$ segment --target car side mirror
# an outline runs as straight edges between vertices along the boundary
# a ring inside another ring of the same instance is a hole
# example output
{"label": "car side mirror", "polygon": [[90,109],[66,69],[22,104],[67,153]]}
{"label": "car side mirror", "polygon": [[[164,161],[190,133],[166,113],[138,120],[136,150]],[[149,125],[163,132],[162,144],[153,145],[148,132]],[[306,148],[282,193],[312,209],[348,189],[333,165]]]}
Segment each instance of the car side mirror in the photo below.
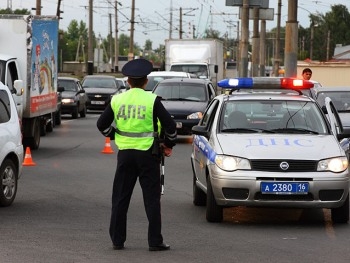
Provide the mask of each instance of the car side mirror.
{"label": "car side mirror", "polygon": [[61,92],[65,91],[65,88],[63,87],[58,87],[57,90],[59,92]]}
{"label": "car side mirror", "polygon": [[326,105],[322,106],[322,110],[324,114],[328,114],[328,112],[326,106],[324,106]]}
{"label": "car side mirror", "polygon": [[24,93],[23,82],[22,80],[15,80],[14,83],[14,94],[18,95],[16,96],[20,96]]}
{"label": "car side mirror", "polygon": [[192,133],[196,135],[205,136],[203,137],[209,138],[209,133],[206,128],[205,126],[196,125],[192,127]]}

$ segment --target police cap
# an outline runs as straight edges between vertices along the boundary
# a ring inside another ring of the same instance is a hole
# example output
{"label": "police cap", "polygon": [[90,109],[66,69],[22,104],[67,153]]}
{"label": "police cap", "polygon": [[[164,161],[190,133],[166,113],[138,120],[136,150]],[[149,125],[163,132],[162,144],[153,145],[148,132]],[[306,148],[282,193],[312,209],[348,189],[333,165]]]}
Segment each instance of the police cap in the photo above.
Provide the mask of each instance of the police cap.
{"label": "police cap", "polygon": [[145,59],[135,59],[128,62],[123,66],[122,70],[122,74],[128,77],[133,78],[141,78],[145,77],[153,70],[153,66],[151,62]]}

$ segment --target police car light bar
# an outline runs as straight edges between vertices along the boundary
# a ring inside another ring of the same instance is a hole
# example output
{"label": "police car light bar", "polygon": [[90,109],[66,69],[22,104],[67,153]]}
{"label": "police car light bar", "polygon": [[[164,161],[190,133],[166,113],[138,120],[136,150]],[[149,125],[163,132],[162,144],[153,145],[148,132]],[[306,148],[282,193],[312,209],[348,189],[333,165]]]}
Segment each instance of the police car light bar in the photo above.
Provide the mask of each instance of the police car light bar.
{"label": "police car light bar", "polygon": [[282,89],[280,88],[287,89],[297,90],[304,89],[310,89],[315,85],[310,81],[301,79],[291,78],[269,77],[254,77],[252,78],[241,78],[223,79],[217,83],[219,87],[226,89],[236,89],[234,90],[243,89]]}

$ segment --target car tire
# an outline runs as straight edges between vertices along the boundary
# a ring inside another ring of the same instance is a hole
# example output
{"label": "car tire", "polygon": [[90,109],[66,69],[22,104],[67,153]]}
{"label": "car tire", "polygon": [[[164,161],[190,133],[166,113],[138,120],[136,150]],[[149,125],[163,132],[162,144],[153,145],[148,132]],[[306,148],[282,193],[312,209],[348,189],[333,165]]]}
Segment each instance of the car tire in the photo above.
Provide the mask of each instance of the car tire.
{"label": "car tire", "polygon": [[59,110],[55,113],[55,125],[57,125],[57,126],[61,124],[61,109]]}
{"label": "car tire", "polygon": [[206,218],[208,222],[222,222],[223,218],[223,207],[217,205],[212,188],[210,180],[210,178],[208,178],[207,183],[207,187],[206,214]]}
{"label": "car tire", "polygon": [[80,117],[84,118],[85,116],[86,118],[86,113],[87,109],[86,111],[86,106],[85,103],[81,112],[80,110]]}
{"label": "car tire", "polygon": [[53,130],[55,125],[54,121],[55,123],[55,113],[51,113],[51,120],[47,123],[46,128],[46,132],[53,132]]}
{"label": "car tire", "polygon": [[193,175],[193,204],[196,206],[205,206],[206,204],[206,194],[197,186],[196,182],[197,180],[195,175]]}
{"label": "car tire", "polygon": [[15,198],[17,191],[17,186],[18,172],[16,167],[13,161],[9,159],[5,159],[0,168],[0,183],[1,181],[0,188],[0,206],[4,207],[5,206],[10,206],[13,202]]}
{"label": "car tire", "polygon": [[333,223],[347,223],[349,220],[349,193],[344,203],[341,207],[331,209],[331,216]]}
{"label": "car tire", "polygon": [[79,112],[78,111],[78,105],[77,107],[73,109],[72,116],[73,119],[77,119],[78,117]]}

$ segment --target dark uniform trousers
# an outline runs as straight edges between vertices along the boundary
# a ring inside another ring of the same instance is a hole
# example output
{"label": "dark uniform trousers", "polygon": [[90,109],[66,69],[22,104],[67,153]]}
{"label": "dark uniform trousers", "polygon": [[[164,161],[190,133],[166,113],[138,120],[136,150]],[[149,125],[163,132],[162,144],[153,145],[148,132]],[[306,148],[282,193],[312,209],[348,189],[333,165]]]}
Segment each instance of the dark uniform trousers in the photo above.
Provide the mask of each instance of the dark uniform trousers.
{"label": "dark uniform trousers", "polygon": [[160,244],[164,241],[161,232],[161,215],[160,198],[161,194],[160,177],[160,167],[159,158],[152,156],[151,149],[146,151],[134,150],[119,150],[117,159],[118,163],[113,185],[112,204],[112,212],[109,232],[114,245],[123,245],[126,239],[127,223],[127,213],[132,193],[138,177],[142,190],[145,209],[149,224],[148,229],[148,240],[149,246],[155,246]]}

